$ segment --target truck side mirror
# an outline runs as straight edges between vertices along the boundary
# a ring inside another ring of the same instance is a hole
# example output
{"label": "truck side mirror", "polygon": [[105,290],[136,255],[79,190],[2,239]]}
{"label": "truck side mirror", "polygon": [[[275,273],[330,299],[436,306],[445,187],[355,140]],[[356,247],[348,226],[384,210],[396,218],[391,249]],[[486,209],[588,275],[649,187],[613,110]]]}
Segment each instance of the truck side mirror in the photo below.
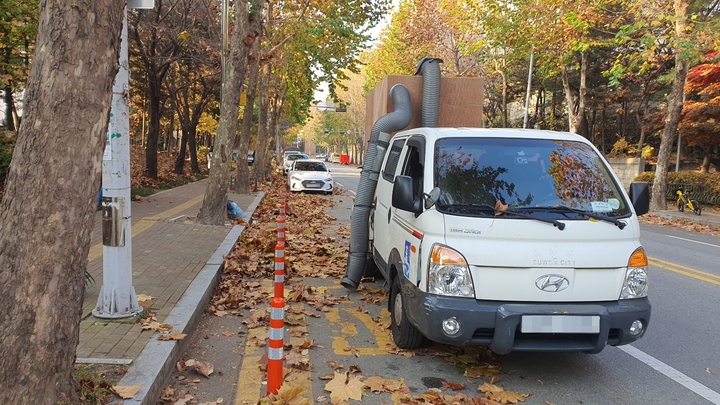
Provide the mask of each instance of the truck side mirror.
{"label": "truck side mirror", "polygon": [[422,201],[419,199],[415,200],[413,190],[413,182],[410,176],[399,175],[395,177],[392,192],[392,206],[401,210],[415,213],[416,216],[422,213]]}
{"label": "truck side mirror", "polygon": [[440,197],[441,191],[439,187],[434,187],[428,194],[424,194],[424,203],[425,209],[429,209],[433,207],[436,203]]}
{"label": "truck side mirror", "polygon": [[629,196],[632,204],[637,215],[640,216],[645,214],[649,212],[649,188],[647,182],[634,182],[630,184]]}

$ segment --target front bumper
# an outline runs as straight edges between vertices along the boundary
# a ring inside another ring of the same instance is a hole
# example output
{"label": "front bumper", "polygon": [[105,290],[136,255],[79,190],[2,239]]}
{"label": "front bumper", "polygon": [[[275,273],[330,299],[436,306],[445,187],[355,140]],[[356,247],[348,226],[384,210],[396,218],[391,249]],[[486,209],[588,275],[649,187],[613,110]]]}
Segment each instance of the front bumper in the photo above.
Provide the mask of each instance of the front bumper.
{"label": "front bumper", "polygon": [[[647,298],[604,302],[574,303],[537,303],[484,301],[466,298],[444,297],[425,293],[404,279],[403,292],[408,314],[419,331],[430,340],[445,344],[462,346],[467,345],[488,345],[491,350],[498,354],[506,354],[512,351],[576,351],[598,353],[607,345],[617,346],[631,343],[641,338],[647,330],[651,312],[651,306]],[[600,316],[599,333],[521,333],[522,315],[583,315]],[[442,320],[455,317],[461,324],[461,331],[455,335],[449,336],[442,331]],[[631,335],[629,329],[634,320],[641,320],[644,326],[642,332],[635,336]]]}
{"label": "front bumper", "polygon": [[292,191],[316,191],[329,193],[333,191],[334,185],[334,181],[328,181],[321,179],[304,179],[300,180],[290,179],[288,183],[288,188]]}

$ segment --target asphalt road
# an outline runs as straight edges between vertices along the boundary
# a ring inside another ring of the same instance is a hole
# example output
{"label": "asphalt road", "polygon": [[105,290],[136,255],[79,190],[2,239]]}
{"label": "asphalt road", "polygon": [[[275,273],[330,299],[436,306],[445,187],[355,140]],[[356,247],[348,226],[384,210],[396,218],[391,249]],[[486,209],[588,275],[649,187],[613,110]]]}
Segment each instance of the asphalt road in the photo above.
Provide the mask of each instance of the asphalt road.
{"label": "asphalt road", "polygon": [[[496,384],[508,390],[531,395],[522,403],[531,405],[564,404],[720,404],[720,352],[714,347],[720,332],[720,319],[716,314],[720,273],[718,263],[720,239],[697,233],[644,224],[642,241],[651,260],[651,299],[653,313],[649,329],[644,338],[631,346],[609,347],[595,355],[572,353],[512,353],[500,359],[484,358],[497,366]],[[387,379],[402,379],[411,395],[419,395],[433,387],[453,396],[461,391],[469,396],[478,396],[477,387],[488,379],[464,377],[461,370],[481,364],[476,361],[486,353],[478,348],[466,349],[435,345],[414,353],[389,353],[386,346],[391,338],[386,328],[389,323],[386,296],[375,303],[373,299],[382,288],[382,282],[365,283],[366,291],[350,292],[340,286],[338,280],[327,278],[304,280],[333,296],[347,296],[351,301],[332,306],[328,312],[320,312],[308,307],[302,309],[315,313],[299,325],[288,326],[286,336],[307,334],[302,340],[312,341],[313,345],[306,353],[312,370],[290,373],[288,384],[305,387],[303,396],[316,403],[330,403],[324,388],[334,371],[343,372],[354,366],[363,377],[378,376]],[[224,404],[255,403],[264,392],[264,374],[257,368],[266,349],[254,344],[240,318],[205,316],[184,359],[202,359],[214,364],[216,372],[207,379],[191,371],[175,373],[173,385],[177,399],[181,390],[187,391],[197,403],[216,403],[221,397]],[[357,187],[360,172],[355,167],[332,165],[331,170],[339,187],[351,194]],[[344,197],[332,196],[339,202],[330,213],[340,223],[349,224],[353,200]],[[373,393],[366,389],[361,403],[374,404],[400,403],[400,393]],[[466,384],[462,390],[454,391],[443,387],[443,383]]]}

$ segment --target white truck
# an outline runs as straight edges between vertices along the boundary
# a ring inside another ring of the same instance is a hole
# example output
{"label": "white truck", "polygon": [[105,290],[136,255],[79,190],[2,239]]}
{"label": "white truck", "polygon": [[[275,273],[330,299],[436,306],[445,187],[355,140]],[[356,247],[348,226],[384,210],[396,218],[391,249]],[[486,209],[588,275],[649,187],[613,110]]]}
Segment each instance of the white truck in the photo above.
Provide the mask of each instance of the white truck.
{"label": "white truck", "polygon": [[401,348],[415,348],[428,340],[453,345],[486,345],[498,355],[514,351],[577,351],[597,354],[606,346],[633,343],[646,332],[652,311],[648,297],[648,260],[640,241],[639,216],[649,211],[649,197],[647,183],[632,183],[629,196],[603,156],[586,138],[570,133],[514,129],[430,128],[403,130],[390,139],[379,168],[373,207],[369,216],[369,250],[373,263],[388,283],[393,341]]}

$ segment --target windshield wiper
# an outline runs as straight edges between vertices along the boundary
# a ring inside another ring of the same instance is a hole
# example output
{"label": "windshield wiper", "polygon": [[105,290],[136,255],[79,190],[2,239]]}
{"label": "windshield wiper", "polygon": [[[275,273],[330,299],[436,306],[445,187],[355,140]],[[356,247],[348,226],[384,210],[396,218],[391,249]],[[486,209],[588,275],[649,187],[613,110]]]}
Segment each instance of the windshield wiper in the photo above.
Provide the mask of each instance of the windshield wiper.
{"label": "windshield wiper", "polygon": [[501,210],[487,204],[450,204],[449,207],[469,208],[474,209],[482,209],[491,211],[496,214],[507,214],[512,215],[523,218],[535,220],[551,224],[556,227],[561,231],[565,229],[565,224],[557,220],[545,218],[540,218],[527,214],[514,210]]}
{"label": "windshield wiper", "polygon": [[526,207],[527,210],[539,211],[540,210],[548,212],[570,212],[607,222],[609,222],[617,226],[621,231],[628,224],[624,221],[619,220],[614,218],[588,211],[576,209],[567,206],[559,205],[558,206],[548,207]]}

